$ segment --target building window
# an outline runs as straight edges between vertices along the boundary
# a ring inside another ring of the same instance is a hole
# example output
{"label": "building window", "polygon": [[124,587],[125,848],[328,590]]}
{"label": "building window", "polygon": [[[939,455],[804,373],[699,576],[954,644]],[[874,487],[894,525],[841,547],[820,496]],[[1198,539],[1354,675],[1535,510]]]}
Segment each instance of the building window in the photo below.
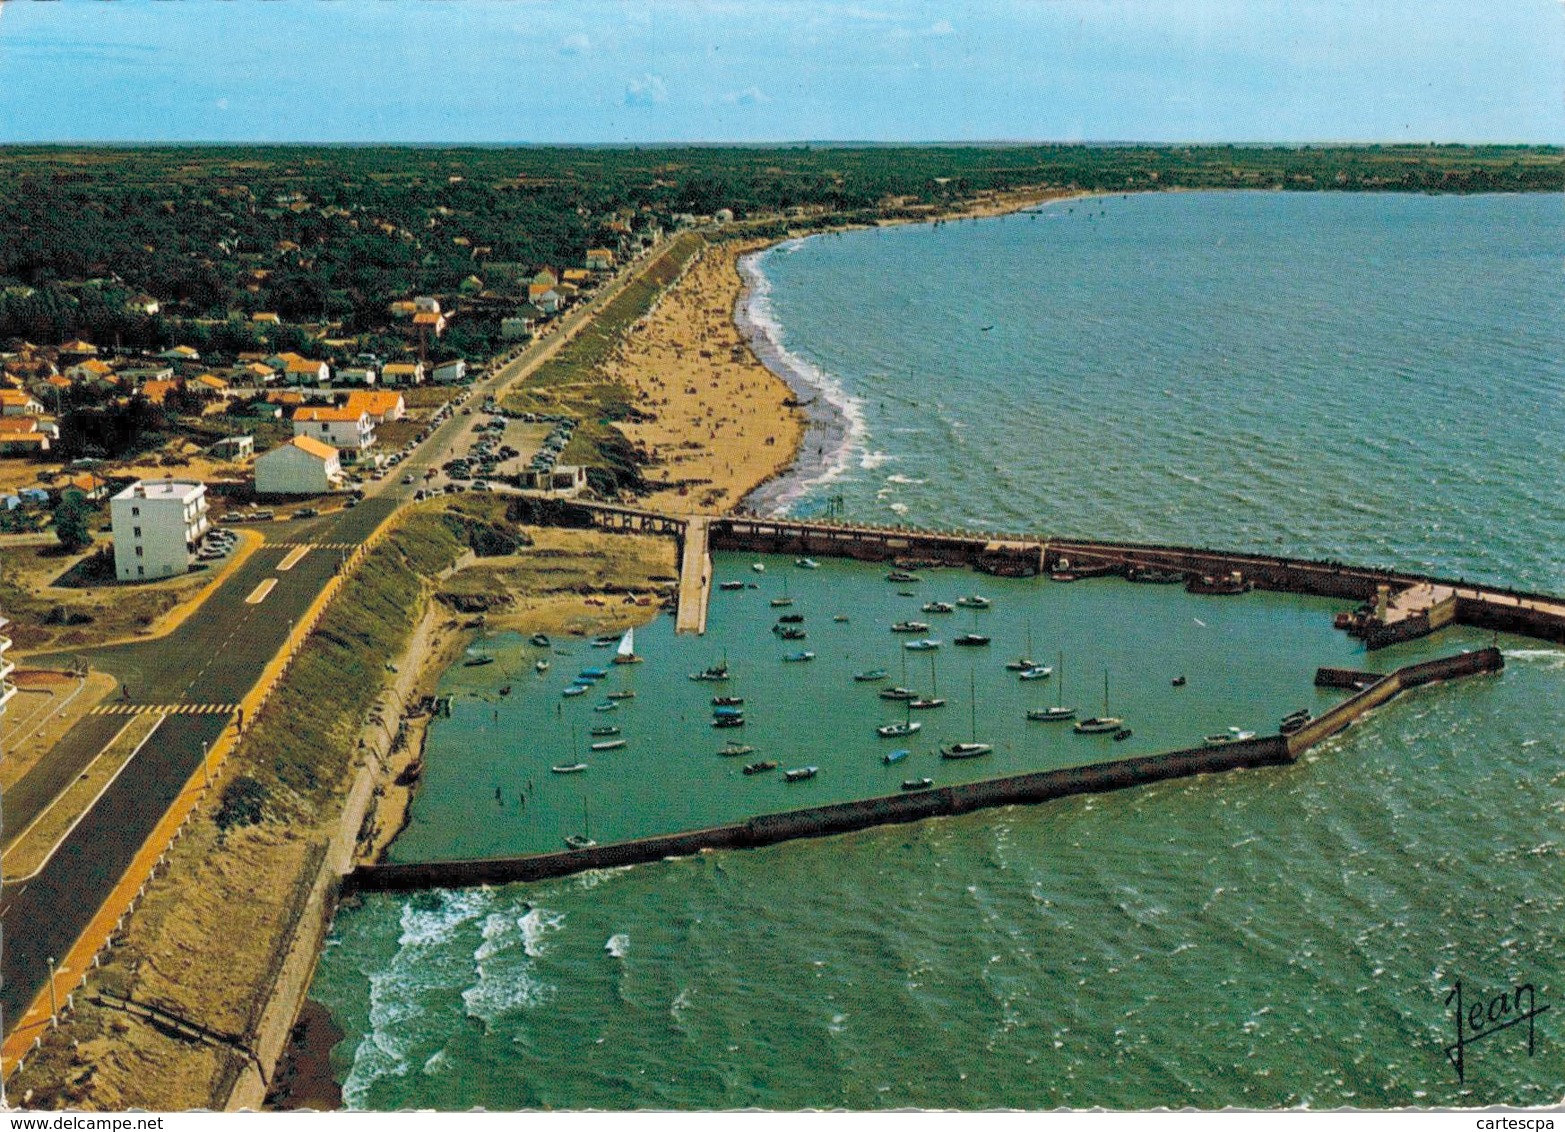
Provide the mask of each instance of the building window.
{"label": "building window", "polygon": [[138,557],[143,557],[143,548],[138,545],[134,548],[135,550],[135,555]]}
{"label": "building window", "polygon": [[132,516],[135,517],[139,516],[140,512],[139,510],[139,506],[133,506],[131,510],[132,512]]}
{"label": "building window", "polygon": [[144,576],[144,567],[138,564],[137,569],[137,576]]}
{"label": "building window", "polygon": [[140,526],[133,527],[133,537],[138,538],[138,539],[142,537],[142,530]]}

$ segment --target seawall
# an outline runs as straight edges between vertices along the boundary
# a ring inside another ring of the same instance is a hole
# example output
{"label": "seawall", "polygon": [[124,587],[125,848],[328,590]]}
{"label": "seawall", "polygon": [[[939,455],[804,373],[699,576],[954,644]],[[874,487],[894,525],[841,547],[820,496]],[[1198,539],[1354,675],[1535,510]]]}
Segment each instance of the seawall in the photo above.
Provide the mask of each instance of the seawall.
{"label": "seawall", "polygon": [[1271,735],[1244,741],[1001,778],[754,817],[744,822],[569,851],[520,857],[360,866],[344,879],[345,890],[396,891],[542,880],[594,869],[623,867],[711,850],[750,848],[1016,804],[1034,804],[1083,793],[1098,793],[1209,773],[1289,764],[1306,750],[1405,690],[1443,680],[1501,670],[1504,661],[1498,649],[1489,648],[1406,666],[1368,685],[1293,736]]}

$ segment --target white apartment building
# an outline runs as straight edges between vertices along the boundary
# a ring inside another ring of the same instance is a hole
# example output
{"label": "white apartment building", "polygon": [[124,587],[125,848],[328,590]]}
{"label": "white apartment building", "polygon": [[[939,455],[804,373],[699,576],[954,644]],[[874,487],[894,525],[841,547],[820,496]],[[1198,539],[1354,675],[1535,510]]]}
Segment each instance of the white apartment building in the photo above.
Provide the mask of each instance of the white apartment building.
{"label": "white apartment building", "polygon": [[124,581],[139,581],[184,574],[191,564],[196,546],[208,528],[206,490],[202,483],[169,479],[136,482],[110,499],[117,579]]}
{"label": "white apartment building", "polygon": [[375,441],[374,424],[369,415],[361,406],[302,406],[294,412],[292,420],[295,436],[307,436],[338,449],[356,453],[373,445]]}

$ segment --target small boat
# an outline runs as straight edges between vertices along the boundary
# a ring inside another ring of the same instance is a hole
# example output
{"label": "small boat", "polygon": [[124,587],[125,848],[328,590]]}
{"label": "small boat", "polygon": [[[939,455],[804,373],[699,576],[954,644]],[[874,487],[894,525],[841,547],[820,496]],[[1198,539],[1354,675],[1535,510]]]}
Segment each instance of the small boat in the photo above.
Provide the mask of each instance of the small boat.
{"label": "small boat", "polygon": [[550,648],[552,643],[548,636],[540,632],[535,634],[530,638],[530,642],[533,646],[543,648]]}
{"label": "small boat", "polygon": [[927,710],[939,708],[945,706],[946,699],[935,696],[917,698],[906,703],[909,710]]}
{"label": "small boat", "polygon": [[745,726],[745,718],[741,715],[735,716],[726,716],[714,718],[711,724],[712,727],[718,729],[727,729]]}
{"label": "small boat", "polygon": [[751,567],[752,571],[756,573],[764,573],[766,568],[763,562],[754,562]]}
{"label": "small boat", "polygon": [[584,669],[578,674],[577,681],[594,681],[606,678],[609,674],[607,669],[593,667]]}
{"label": "small boat", "polygon": [[1079,734],[1101,734],[1115,732],[1122,728],[1123,720],[1115,717],[1089,717],[1076,723],[1073,729]]}
{"label": "small boat", "polygon": [[571,834],[564,837],[564,842],[569,849],[577,850],[591,848],[596,846],[596,841],[587,836],[580,834]]}
{"label": "small boat", "polygon": [[550,769],[553,773],[564,774],[578,773],[588,769],[588,764],[579,762],[572,764],[553,765]]}
{"label": "small boat", "polygon": [[927,613],[947,614],[955,612],[955,606],[950,603],[941,601],[932,601],[926,603],[921,607],[921,611]]}
{"label": "small boat", "polygon": [[1307,712],[1304,716],[1285,719],[1279,726],[1279,734],[1289,736],[1297,733],[1302,730],[1312,722],[1312,718]]}
{"label": "small boat", "polygon": [[1187,681],[1186,677],[1183,675],[1179,675],[1171,680],[1171,686],[1176,687],[1182,687],[1186,685]]}
{"label": "small boat", "polygon": [[594,705],[593,710],[600,713],[605,713],[618,710],[619,704],[617,701],[606,701]]}
{"label": "small boat", "polygon": [[934,784],[931,778],[926,777],[924,778],[903,780],[901,784],[901,789],[905,791],[916,791],[931,788]]}
{"label": "small boat", "polygon": [[789,614],[778,617],[778,624],[802,624],[806,618],[801,614]]}
{"label": "small boat", "polygon": [[803,629],[797,626],[779,626],[774,628],[774,632],[781,640],[802,640],[808,638],[808,633]]}
{"label": "small boat", "polygon": [[747,584],[742,581],[726,581],[719,584],[719,589],[723,591],[742,591]]}
{"label": "small boat", "polygon": [[992,753],[993,748],[990,744],[975,742],[957,742],[940,747],[941,757],[948,759],[961,759],[981,757]]}
{"label": "small boat", "polygon": [[717,755],[724,757],[735,757],[747,755],[752,753],[757,749],[750,745],[730,742],[717,751]]}
{"label": "small boat", "polygon": [[509,696],[512,691],[512,685],[506,683],[498,691],[499,696]]}
{"label": "small boat", "polygon": [[818,774],[819,768],[815,766],[805,766],[784,771],[784,781],[791,782],[801,781],[812,778]]}
{"label": "small boat", "polygon": [[909,736],[921,730],[922,724],[918,722],[907,722],[903,721],[883,725],[876,728],[877,736],[884,738],[897,738]]}
{"label": "small boat", "polygon": [[888,765],[896,763],[904,760],[911,754],[910,750],[905,748],[891,751],[883,755],[883,762]]}
{"label": "small boat", "polygon": [[781,658],[785,662],[794,663],[812,661],[815,657],[815,653],[811,651],[803,651],[795,653],[788,654]]}
{"label": "small boat", "polygon": [[806,557],[795,560],[795,564],[798,568],[813,570],[819,568],[819,564],[816,560]]}
{"label": "small boat", "polygon": [[918,575],[905,571],[899,570],[895,570],[886,574],[886,581],[894,583],[918,583],[920,579]]}
{"label": "small boat", "polygon": [[735,707],[743,705],[745,701],[744,697],[734,696],[716,696],[711,699],[712,706],[717,707]]}
{"label": "small boat", "polygon": [[698,673],[691,673],[688,678],[694,681],[723,682],[730,679],[730,674],[728,666],[725,661],[723,664],[709,667]]}
{"label": "small boat", "polygon": [[1052,706],[1044,708],[1028,710],[1026,717],[1029,721],[1048,722],[1057,722],[1064,721],[1074,718],[1076,711],[1075,707],[1059,706]]}
{"label": "small boat", "polygon": [[535,671],[541,674],[548,671],[550,667],[550,661],[546,659],[541,659],[535,662]]}
{"label": "small boat", "polygon": [[1132,737],[1133,733],[1130,728],[1121,728],[1114,733],[1112,737],[1114,741],[1119,742],[1127,740]]}
{"label": "small boat", "polygon": [[1165,571],[1147,567],[1132,567],[1126,571],[1126,580],[1136,583],[1161,585],[1183,583],[1186,579],[1186,575],[1178,571]]}
{"label": "small boat", "polygon": [[780,608],[792,606],[794,602],[794,598],[787,596],[770,599],[770,605],[775,608]]}
{"label": "small boat", "polygon": [[1014,661],[1008,662],[1005,665],[1006,671],[1023,672],[1039,667],[1037,663],[1029,657],[1023,656]]}
{"label": "small boat", "polygon": [[635,690],[619,690],[610,692],[605,695],[607,699],[615,701],[634,699],[637,696]]}
{"label": "small boat", "polygon": [[613,647],[620,638],[614,635],[594,637],[591,643],[591,647],[596,648],[608,648]]}
{"label": "small boat", "polygon": [[1234,571],[1223,577],[1216,577],[1208,575],[1191,575],[1186,582],[1186,591],[1193,594],[1218,595],[1233,595],[1246,593],[1253,589],[1253,582],[1243,577],[1242,572]]}
{"label": "small boat", "polygon": [[1312,719],[1312,714],[1308,708],[1296,710],[1283,717],[1281,722],[1286,723],[1294,721]]}
{"label": "small boat", "polygon": [[463,663],[463,667],[478,667],[495,663],[495,658],[488,655],[481,655],[467,658]]}
{"label": "small boat", "polygon": [[1108,673],[1105,669],[1104,680],[1104,715],[1082,719],[1074,725],[1074,731],[1079,734],[1106,734],[1115,733],[1124,728],[1123,720],[1108,715],[1109,696],[1108,691]]}
{"label": "small boat", "polygon": [[590,729],[590,735],[594,737],[600,737],[615,736],[621,734],[621,730],[618,726],[608,725],[603,726],[595,726]]}
{"label": "small boat", "polygon": [[942,643],[938,640],[925,638],[917,641],[913,641],[905,643],[904,648],[909,651],[931,651],[939,648]]}
{"label": "small boat", "polygon": [[627,740],[620,738],[616,738],[590,744],[590,749],[596,752],[613,750],[622,748],[627,745]]}
{"label": "small boat", "polygon": [[975,633],[963,633],[954,638],[953,644],[957,646],[973,647],[986,646],[991,643],[991,637]]}
{"label": "small boat", "polygon": [[1246,731],[1232,726],[1227,732],[1208,735],[1204,737],[1203,743],[1208,746],[1214,746],[1223,745],[1255,738],[1256,734],[1254,731]]}
{"label": "small boat", "polygon": [[890,630],[894,633],[926,633],[930,628],[929,624],[914,620],[906,620],[892,624]]}
{"label": "small boat", "polygon": [[713,714],[714,718],[718,718],[739,716],[743,716],[743,708],[736,706],[718,706],[713,709]]}
{"label": "small boat", "polygon": [[874,682],[886,679],[888,675],[887,671],[883,669],[875,669],[855,674],[853,679],[858,682]]}
{"label": "small boat", "polygon": [[918,693],[911,689],[900,686],[882,690],[878,693],[881,699],[894,701],[911,700],[919,698]]}
{"label": "small boat", "polygon": [[897,595],[901,597],[915,597],[916,595],[914,591],[910,590],[897,590]]}
{"label": "small boat", "polygon": [[838,614],[833,616],[833,621],[836,623],[848,623],[850,619],[847,615]]}
{"label": "small boat", "polygon": [[757,762],[746,764],[743,768],[744,775],[753,775],[776,769],[780,764],[774,760],[763,760]]}
{"label": "small boat", "polygon": [[613,663],[621,665],[641,663],[643,659],[634,652],[634,628],[627,630],[619,640],[613,659]]}
{"label": "small boat", "polygon": [[573,697],[582,695],[590,690],[590,686],[585,684],[573,683],[565,688],[562,692],[562,697]]}
{"label": "small boat", "polygon": [[965,608],[978,609],[989,609],[992,605],[992,601],[985,597],[975,594],[957,598],[955,605]]}
{"label": "small boat", "polygon": [[1021,681],[1033,681],[1047,679],[1052,675],[1053,669],[1047,666],[1037,666],[1020,672],[1018,678]]}

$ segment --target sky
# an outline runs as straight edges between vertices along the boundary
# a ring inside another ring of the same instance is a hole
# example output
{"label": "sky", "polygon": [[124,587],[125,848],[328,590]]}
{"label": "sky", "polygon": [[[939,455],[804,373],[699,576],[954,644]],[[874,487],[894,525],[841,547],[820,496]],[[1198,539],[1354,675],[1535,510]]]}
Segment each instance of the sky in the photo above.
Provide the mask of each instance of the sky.
{"label": "sky", "polygon": [[826,141],[1565,142],[1565,2],[1556,0],[754,0],[0,0],[0,142],[245,142],[594,143]]}

